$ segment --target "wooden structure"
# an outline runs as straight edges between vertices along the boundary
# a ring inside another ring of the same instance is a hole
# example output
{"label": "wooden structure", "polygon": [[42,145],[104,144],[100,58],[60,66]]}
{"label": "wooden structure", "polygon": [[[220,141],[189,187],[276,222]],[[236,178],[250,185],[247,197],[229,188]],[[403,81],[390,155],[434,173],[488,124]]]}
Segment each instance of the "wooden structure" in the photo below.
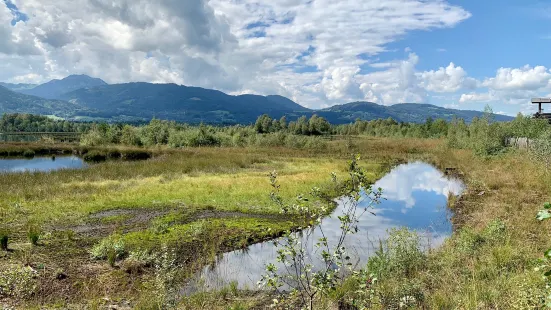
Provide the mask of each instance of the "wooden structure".
{"label": "wooden structure", "polygon": [[538,112],[533,116],[536,118],[546,119],[550,121],[551,123],[551,113],[544,113],[544,109],[542,108],[542,104],[551,104],[551,98],[534,98],[530,101],[532,101],[532,104],[538,104]]}
{"label": "wooden structure", "polygon": [[37,141],[41,139],[51,139],[55,142],[68,143],[72,143],[79,142],[82,134],[77,132],[0,132],[0,142],[30,142]]}

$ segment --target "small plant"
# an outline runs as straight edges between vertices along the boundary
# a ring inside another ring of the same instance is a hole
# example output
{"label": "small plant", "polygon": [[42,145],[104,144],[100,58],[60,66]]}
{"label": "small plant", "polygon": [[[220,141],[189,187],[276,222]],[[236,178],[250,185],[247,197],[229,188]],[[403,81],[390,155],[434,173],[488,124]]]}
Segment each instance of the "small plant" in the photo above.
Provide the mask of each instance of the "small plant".
{"label": "small plant", "polygon": [[177,284],[176,286],[178,267],[175,250],[170,250],[164,245],[160,254],[157,258],[155,264],[155,269],[154,288],[157,304],[159,309],[173,308],[177,303],[176,297],[177,295]]}
{"label": "small plant", "polygon": [[[316,206],[310,199],[301,195],[297,199],[296,204],[287,205],[279,194],[279,186],[275,172],[270,175],[273,191],[271,195],[272,201],[278,205],[284,214],[297,214],[309,226],[319,228],[322,237],[315,242],[315,249],[311,252],[307,247],[308,241],[298,234],[289,232],[281,239],[274,242],[277,247],[277,261],[284,266],[286,272],[280,273],[276,264],[267,264],[266,273],[258,284],[277,291],[286,286],[291,290],[290,294],[281,295],[300,302],[300,306],[310,310],[314,309],[315,300],[321,296],[326,296],[337,289],[343,282],[347,272],[352,272],[352,266],[347,250],[344,245],[346,236],[358,232],[358,220],[360,216],[374,206],[381,199],[382,189],[373,190],[358,163],[360,157],[356,156],[349,164],[348,170],[349,178],[343,182],[338,182],[336,174],[332,174],[332,179],[343,204],[343,214],[337,217],[341,224],[339,235],[334,243],[329,241],[320,225],[321,220],[329,208]],[[312,190],[312,197],[321,197],[322,193],[317,187]],[[367,208],[357,208],[363,199],[367,199]],[[321,261],[321,265],[316,266],[313,260],[314,256]],[[274,305],[280,304],[280,300],[275,299]]]}
{"label": "small plant", "polygon": [[109,264],[111,267],[115,267],[117,259],[117,254],[116,250],[112,247],[107,249],[107,260]]}
{"label": "small plant", "polygon": [[41,235],[41,231],[38,226],[34,225],[30,225],[28,229],[27,236],[32,245],[36,246],[37,245]]}
{"label": "small plant", "polygon": [[125,244],[123,238],[119,235],[111,235],[103,240],[92,248],[91,253],[91,258],[101,260],[107,259],[111,265],[114,265],[116,261],[124,258],[128,254],[125,248]]}
{"label": "small plant", "polygon": [[150,254],[146,251],[139,250],[137,251],[132,251],[125,260],[122,267],[127,273],[134,274],[138,274],[142,272],[144,268],[151,267],[154,265],[158,255]]}
{"label": "small plant", "polygon": [[0,247],[3,251],[7,251],[8,249],[8,245],[9,237],[7,233],[1,233],[0,231]]}

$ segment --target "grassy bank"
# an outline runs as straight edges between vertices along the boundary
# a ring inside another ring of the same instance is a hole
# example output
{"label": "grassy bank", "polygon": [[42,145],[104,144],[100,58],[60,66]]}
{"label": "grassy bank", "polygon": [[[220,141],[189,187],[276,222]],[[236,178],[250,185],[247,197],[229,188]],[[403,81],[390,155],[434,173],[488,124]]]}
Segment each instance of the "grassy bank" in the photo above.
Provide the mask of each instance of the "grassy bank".
{"label": "grassy bank", "polygon": [[11,143],[0,143],[0,158],[32,158],[36,156],[64,156],[73,155],[82,157],[84,160],[92,162],[100,162],[108,160],[144,160],[155,156],[159,156],[169,150],[164,150],[159,148],[155,149],[147,149],[136,147],[132,147],[120,145],[104,146],[82,146],[74,144],[64,143],[46,143],[42,142],[26,143],[13,142]]}
{"label": "grassy bank", "polygon": [[[549,174],[537,163],[527,159],[531,157],[526,152],[512,149],[494,157],[479,157],[469,150],[449,149],[443,141],[409,140],[365,140],[358,143],[357,148],[369,159],[406,160],[422,159],[440,168],[456,167],[468,187],[460,198],[450,201],[450,207],[454,212],[454,234],[439,249],[420,255],[418,259],[411,255],[397,256],[387,253],[380,258],[382,262],[395,268],[387,270],[368,269],[368,278],[353,278],[330,296],[317,301],[316,309],[340,309],[344,304],[363,306],[373,309],[395,309],[402,308],[425,309],[542,309],[548,294],[541,272],[537,268],[542,254],[549,246],[548,236],[549,226],[536,221],[535,215],[545,201],[549,200],[551,181]],[[250,309],[262,308],[272,303],[270,297],[259,294],[252,297],[229,288],[217,293],[199,294],[179,304],[182,309],[227,309],[229,305]],[[373,284],[365,286],[366,280]]]}

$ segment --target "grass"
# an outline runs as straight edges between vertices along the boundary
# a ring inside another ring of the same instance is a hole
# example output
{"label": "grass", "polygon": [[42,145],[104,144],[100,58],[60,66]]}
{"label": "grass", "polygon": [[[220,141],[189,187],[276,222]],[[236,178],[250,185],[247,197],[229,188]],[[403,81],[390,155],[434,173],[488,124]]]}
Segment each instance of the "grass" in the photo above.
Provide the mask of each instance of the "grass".
{"label": "grass", "polygon": [[[398,276],[388,275],[379,279],[378,299],[390,301],[409,293],[418,296],[418,308],[437,309],[527,309],[540,307],[545,288],[540,273],[533,270],[541,254],[548,246],[548,224],[539,224],[534,216],[544,201],[550,200],[551,178],[521,151],[510,151],[496,157],[481,158],[466,150],[449,149],[439,140],[365,138],[352,141],[330,141],[327,149],[315,152],[284,148],[194,148],[182,150],[150,150],[156,154],[150,161],[101,163],[84,170],[70,170],[42,173],[0,174],[0,215],[10,221],[10,251],[0,255],[0,266],[14,266],[30,260],[33,267],[45,266],[40,274],[36,293],[27,301],[28,305],[78,304],[103,305],[102,296],[133,301],[138,309],[147,297],[144,293],[155,278],[150,267],[136,273],[127,273],[120,258],[112,259],[114,269],[105,261],[90,260],[90,249],[111,236],[119,236],[128,255],[144,252],[155,253],[167,245],[178,250],[181,265],[187,274],[213,261],[220,251],[240,248],[252,243],[279,235],[282,231],[300,226],[294,219],[280,216],[269,199],[270,186],[267,173],[277,169],[283,197],[290,199],[316,185],[326,189],[332,171],[343,174],[349,153],[362,153],[362,166],[369,168],[371,181],[380,177],[394,164],[421,159],[440,168],[458,168],[468,188],[461,197],[449,203],[454,212],[454,234],[440,249],[428,253],[422,267]],[[180,303],[180,309],[242,309],[259,308],[271,302],[270,295],[228,289],[221,292],[195,294]],[[32,256],[24,258],[28,244],[25,227],[30,220],[41,227],[40,245],[32,248]],[[69,276],[64,280],[57,280],[47,272],[61,269]],[[339,292],[338,297],[351,296],[354,285]],[[336,308],[337,299],[322,301],[330,308]]]}
{"label": "grass", "polygon": [[[282,217],[269,199],[270,187],[268,173],[277,169],[284,199],[292,199],[316,186],[329,190],[330,174],[334,171],[341,175],[345,170],[349,152],[336,144],[330,154],[283,148],[202,148],[179,150],[150,150],[157,155],[149,161],[109,161],[92,165],[84,170],[64,170],[49,172],[28,172],[17,174],[0,174],[0,214],[9,221],[11,251],[0,259],[0,264],[28,264],[40,271],[40,279],[36,294],[28,301],[30,305],[38,305],[73,302],[83,299],[92,300],[105,295],[133,300],[150,280],[151,270],[137,276],[128,274],[119,268],[125,256],[142,251],[155,254],[167,246],[176,249],[186,275],[212,262],[221,251],[243,248],[249,244],[281,235],[283,231],[295,228],[303,224],[290,217]],[[120,236],[123,252],[115,252],[107,244],[99,261],[90,258],[90,252],[103,240]],[[371,172],[369,176],[374,182],[389,166],[387,161],[364,161]],[[55,270],[65,270],[67,279],[53,281]],[[29,230],[28,222],[42,228],[40,235]],[[40,236],[39,246],[29,248],[29,243],[37,243]],[[20,147],[28,150],[29,144]]]}
{"label": "grass", "polygon": [[542,202],[549,200],[550,184],[549,176],[540,169],[537,164],[526,160],[527,156],[524,152],[511,152],[496,158],[486,159],[474,157],[470,153],[455,151],[453,160],[460,169],[466,173],[468,190],[455,205],[457,230],[453,237],[439,250],[430,257],[429,266],[419,277],[431,288],[427,293],[428,298],[427,303],[432,307],[499,309],[515,308],[519,309],[540,308],[545,286],[539,274],[534,269],[538,257],[548,243],[548,231],[535,220],[535,214]]}

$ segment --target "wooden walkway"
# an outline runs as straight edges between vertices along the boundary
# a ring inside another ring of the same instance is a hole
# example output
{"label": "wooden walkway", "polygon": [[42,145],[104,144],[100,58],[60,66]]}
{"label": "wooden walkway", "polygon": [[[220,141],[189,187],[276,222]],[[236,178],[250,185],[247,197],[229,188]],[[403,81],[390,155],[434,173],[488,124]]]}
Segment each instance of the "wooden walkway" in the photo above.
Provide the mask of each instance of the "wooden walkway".
{"label": "wooden walkway", "polygon": [[52,139],[56,142],[79,142],[81,137],[82,133],[76,132],[0,132],[0,141],[5,142],[11,142],[20,141],[24,142],[35,141],[42,139]]}

